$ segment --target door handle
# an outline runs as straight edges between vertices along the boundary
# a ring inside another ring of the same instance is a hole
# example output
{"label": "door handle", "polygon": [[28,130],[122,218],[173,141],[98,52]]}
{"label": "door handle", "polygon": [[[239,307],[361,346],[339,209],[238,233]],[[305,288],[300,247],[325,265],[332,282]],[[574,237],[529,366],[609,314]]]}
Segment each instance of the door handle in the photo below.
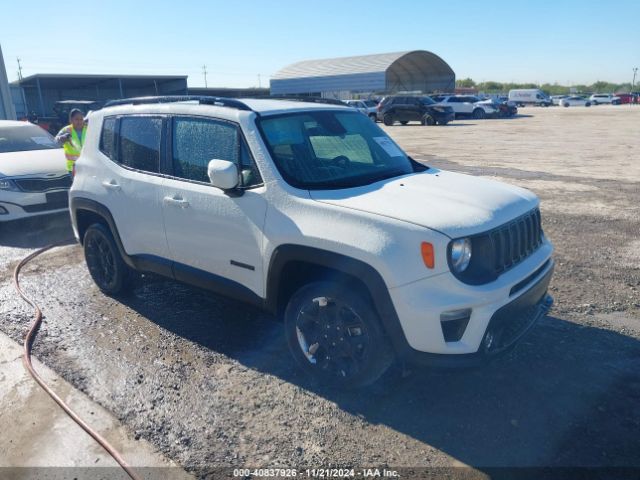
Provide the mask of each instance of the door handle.
{"label": "door handle", "polygon": [[164,204],[177,206],[181,208],[186,208],[189,206],[189,202],[186,200],[180,197],[174,196],[167,196],[163,198]]}
{"label": "door handle", "polygon": [[114,180],[109,180],[111,181],[104,181],[102,182],[102,186],[108,189],[112,190],[116,190],[116,191],[121,189],[120,185]]}

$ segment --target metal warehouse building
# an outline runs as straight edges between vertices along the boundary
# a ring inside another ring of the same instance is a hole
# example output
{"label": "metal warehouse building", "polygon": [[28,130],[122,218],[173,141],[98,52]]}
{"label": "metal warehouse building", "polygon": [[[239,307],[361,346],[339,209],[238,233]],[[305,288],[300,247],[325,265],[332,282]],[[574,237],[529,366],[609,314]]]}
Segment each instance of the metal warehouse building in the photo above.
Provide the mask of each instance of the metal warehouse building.
{"label": "metal warehouse building", "polygon": [[419,91],[424,93],[438,91],[453,91],[455,87],[455,73],[443,59],[433,53],[423,50],[317,60],[302,61],[290,65],[277,72],[272,78],[270,86],[272,95],[315,95],[334,98],[349,98],[355,94],[362,96],[377,93],[391,93],[401,91]]}
{"label": "metal warehouse building", "polygon": [[56,102],[66,100],[88,100],[102,102],[107,100],[150,95],[167,95],[178,94],[183,95],[187,93],[187,76],[137,75],[98,75],[54,74],[36,74],[12,83],[14,103],[19,117],[34,112],[41,117],[47,117],[55,115],[54,108]]}

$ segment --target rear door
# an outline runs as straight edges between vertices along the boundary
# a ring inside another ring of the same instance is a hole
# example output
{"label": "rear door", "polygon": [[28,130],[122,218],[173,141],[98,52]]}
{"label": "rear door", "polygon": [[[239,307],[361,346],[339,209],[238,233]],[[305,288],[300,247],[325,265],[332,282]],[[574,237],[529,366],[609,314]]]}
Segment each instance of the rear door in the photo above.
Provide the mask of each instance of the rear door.
{"label": "rear door", "polygon": [[132,115],[119,117],[108,117],[104,119],[100,146],[101,154],[109,158],[110,162],[103,162],[106,167],[99,172],[100,193],[97,199],[107,207],[113,217],[125,251],[130,255],[141,255],[165,260],[168,256],[168,249],[164,229],[160,197],[162,180],[160,173],[160,164],[163,153],[163,131],[166,119],[161,116]]}
{"label": "rear door", "polygon": [[[174,261],[174,274],[177,279],[215,289],[225,286],[235,291],[221,292],[232,296],[247,289],[260,296],[264,296],[262,258],[262,235],[267,207],[261,178],[238,125],[229,121],[197,116],[173,116],[170,125],[169,170],[163,185],[162,201],[167,238],[171,257]],[[232,161],[238,166],[243,185],[242,196],[226,193],[210,184],[207,172],[208,162],[213,159]]]}

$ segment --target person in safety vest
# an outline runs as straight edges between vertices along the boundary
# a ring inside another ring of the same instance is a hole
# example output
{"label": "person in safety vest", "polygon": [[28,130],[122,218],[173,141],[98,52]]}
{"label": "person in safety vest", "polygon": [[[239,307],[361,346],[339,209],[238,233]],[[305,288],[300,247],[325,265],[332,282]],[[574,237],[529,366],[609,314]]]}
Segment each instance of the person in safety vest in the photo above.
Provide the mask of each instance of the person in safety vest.
{"label": "person in safety vest", "polygon": [[75,174],[75,163],[80,155],[86,136],[86,126],[83,113],[78,109],[72,109],[69,113],[69,120],[70,124],[61,129],[55,138],[56,142],[63,147],[66,159],[66,167],[68,172],[73,175]]}

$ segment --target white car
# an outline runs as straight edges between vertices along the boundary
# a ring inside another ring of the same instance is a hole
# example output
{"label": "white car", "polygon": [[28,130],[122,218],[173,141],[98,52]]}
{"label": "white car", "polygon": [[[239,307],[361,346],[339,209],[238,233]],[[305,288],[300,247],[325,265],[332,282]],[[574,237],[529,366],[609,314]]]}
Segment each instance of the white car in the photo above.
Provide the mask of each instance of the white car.
{"label": "white car", "polygon": [[0,121],[0,222],[66,210],[68,206],[68,191],[72,181],[66,169],[66,162],[63,150],[55,142],[52,136],[41,128],[28,122]]}
{"label": "white car", "polygon": [[377,103],[372,100],[346,100],[345,103],[357,109],[361,112],[367,115],[372,121],[377,121]]}
{"label": "white car", "polygon": [[483,119],[489,116],[495,116],[499,111],[490,104],[492,103],[483,103],[478,97],[465,95],[432,95],[431,98],[435,101],[444,106],[448,106],[452,108],[457,118],[464,116],[470,116],[476,119]]}
{"label": "white car", "polygon": [[615,105],[620,104],[620,98],[612,94],[592,94],[589,99],[592,105],[605,104],[611,104]]}
{"label": "white car", "polygon": [[564,98],[559,101],[559,105],[564,107],[575,106],[583,106],[587,107],[591,106],[590,100],[584,97],[580,96],[571,96]]}
{"label": "white car", "polygon": [[568,95],[554,95],[550,97],[550,98],[553,105],[560,105],[560,101],[565,98],[567,98],[570,96]]}
{"label": "white car", "polygon": [[547,291],[554,266],[553,247],[542,231],[538,197],[528,190],[487,179],[430,168],[411,159],[383,130],[351,107],[280,99],[236,99],[209,97],[159,97],[116,101],[93,114],[70,194],[70,206],[74,233],[83,247],[90,274],[101,291],[111,295],[126,290],[131,271],[149,271],[248,302],[282,318],[290,352],[305,373],[329,383],[353,387],[375,382],[397,356],[405,361],[430,364],[470,365],[506,352],[546,313],[552,301]]}

